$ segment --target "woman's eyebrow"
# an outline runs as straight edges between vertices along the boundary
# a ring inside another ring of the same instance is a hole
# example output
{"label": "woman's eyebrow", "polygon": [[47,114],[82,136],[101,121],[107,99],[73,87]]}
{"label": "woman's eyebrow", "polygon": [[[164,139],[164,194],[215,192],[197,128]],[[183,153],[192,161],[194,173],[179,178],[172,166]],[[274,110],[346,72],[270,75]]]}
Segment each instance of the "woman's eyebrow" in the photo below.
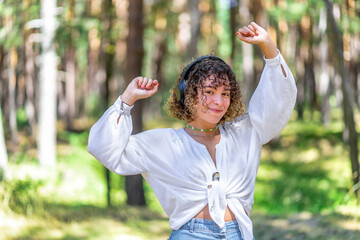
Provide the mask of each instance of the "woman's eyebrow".
{"label": "woman's eyebrow", "polygon": [[203,88],[210,88],[215,89],[217,88],[210,85],[203,85]]}
{"label": "woman's eyebrow", "polygon": [[[216,89],[218,88],[210,85],[204,85],[203,88],[209,88]],[[225,88],[224,91],[231,91],[231,88]]]}

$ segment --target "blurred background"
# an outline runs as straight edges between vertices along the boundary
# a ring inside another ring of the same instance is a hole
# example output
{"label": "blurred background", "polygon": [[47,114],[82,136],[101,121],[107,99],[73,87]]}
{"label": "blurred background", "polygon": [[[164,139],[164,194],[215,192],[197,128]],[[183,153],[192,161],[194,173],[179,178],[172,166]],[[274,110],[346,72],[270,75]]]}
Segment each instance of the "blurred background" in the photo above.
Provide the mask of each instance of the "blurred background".
{"label": "blurred background", "polygon": [[0,239],[166,239],[171,232],[167,218],[152,191],[141,176],[118,176],[104,169],[86,150],[89,129],[124,90],[128,83],[136,76],[143,75],[160,81],[160,91],[152,98],[137,102],[133,111],[134,133],[147,129],[167,127],[182,128],[184,123],[168,117],[162,107],[183,68],[196,57],[212,53],[224,59],[233,67],[247,104],[259,80],[264,64],[262,53],[258,47],[242,43],[236,38],[237,29],[254,21],[266,28],[286,60],[296,79],[298,90],[297,103],[290,122],[281,134],[264,147],[255,190],[255,201],[252,214],[256,239],[360,239],[359,172],[359,144],[358,139],[360,116],[360,0],[172,0],[0,0]]}

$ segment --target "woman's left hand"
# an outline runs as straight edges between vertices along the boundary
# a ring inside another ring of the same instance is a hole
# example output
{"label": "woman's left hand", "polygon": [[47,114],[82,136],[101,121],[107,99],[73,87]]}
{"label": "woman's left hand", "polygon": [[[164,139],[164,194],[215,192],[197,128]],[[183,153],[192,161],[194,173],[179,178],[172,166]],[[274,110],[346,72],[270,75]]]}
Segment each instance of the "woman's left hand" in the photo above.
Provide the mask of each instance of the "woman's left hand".
{"label": "woman's left hand", "polygon": [[270,37],[267,31],[263,28],[254,22],[251,22],[251,24],[243,27],[238,30],[237,34],[240,40],[241,40],[247,43],[258,45],[261,49],[266,58],[272,58],[276,56],[277,54],[277,49],[275,44]]}
{"label": "woman's left hand", "polygon": [[238,34],[239,39],[245,42],[258,45],[264,43],[268,41],[270,37],[266,30],[261,27],[254,22],[251,22],[251,24],[238,29],[237,36]]}

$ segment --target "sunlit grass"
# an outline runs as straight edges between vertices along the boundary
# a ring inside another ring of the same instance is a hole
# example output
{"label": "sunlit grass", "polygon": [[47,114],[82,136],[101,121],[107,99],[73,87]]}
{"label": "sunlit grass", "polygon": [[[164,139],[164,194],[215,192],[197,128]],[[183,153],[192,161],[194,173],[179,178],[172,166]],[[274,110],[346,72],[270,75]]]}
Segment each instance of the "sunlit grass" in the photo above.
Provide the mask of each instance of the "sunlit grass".
{"label": "sunlit grass", "polygon": [[318,122],[314,121],[310,122],[304,121],[292,121],[286,127],[279,138],[273,140],[264,147],[261,163],[258,174],[255,192],[255,203],[254,208],[262,211],[280,214],[285,214],[294,213],[305,210],[314,213],[320,213],[325,210],[330,209],[335,211],[338,206],[345,203],[348,199],[348,189],[352,188],[350,159],[342,141],[342,133],[339,128],[324,127]]}

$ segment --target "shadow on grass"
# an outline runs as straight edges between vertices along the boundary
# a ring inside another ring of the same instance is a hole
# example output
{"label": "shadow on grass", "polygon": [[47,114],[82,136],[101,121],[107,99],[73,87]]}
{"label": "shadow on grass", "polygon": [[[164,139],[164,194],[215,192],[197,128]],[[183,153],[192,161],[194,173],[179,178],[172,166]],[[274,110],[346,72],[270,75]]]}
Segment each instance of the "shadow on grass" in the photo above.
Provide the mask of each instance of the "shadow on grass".
{"label": "shadow on grass", "polygon": [[81,204],[75,205],[71,205],[51,203],[45,203],[43,212],[32,216],[27,220],[28,224],[20,228],[21,230],[14,237],[6,239],[18,240],[23,239],[165,239],[169,236],[171,231],[169,226],[167,217],[161,214],[152,211],[145,207],[135,207],[123,205],[111,208],[106,208],[90,205],[85,205]]}
{"label": "shadow on grass", "polygon": [[[360,228],[358,225],[357,230],[348,228],[352,226],[358,224],[358,219],[348,216],[335,213],[318,215],[314,215],[304,212],[302,213],[290,215],[286,217],[282,216],[267,216],[262,214],[256,213],[253,214],[252,218],[254,226],[254,231],[255,239],[266,240],[336,240],[340,239],[353,240],[360,239]],[[339,225],[339,223],[344,223],[349,226],[349,227]]]}
{"label": "shadow on grass", "polygon": [[167,220],[167,216],[152,211],[146,207],[136,207],[132,206],[124,205],[108,208],[91,205],[81,204],[71,205],[52,203],[46,203],[44,208],[49,215],[55,218],[59,221],[63,222],[80,221],[86,221],[90,218],[96,218],[103,217],[112,218],[118,221],[125,222],[133,220]]}

